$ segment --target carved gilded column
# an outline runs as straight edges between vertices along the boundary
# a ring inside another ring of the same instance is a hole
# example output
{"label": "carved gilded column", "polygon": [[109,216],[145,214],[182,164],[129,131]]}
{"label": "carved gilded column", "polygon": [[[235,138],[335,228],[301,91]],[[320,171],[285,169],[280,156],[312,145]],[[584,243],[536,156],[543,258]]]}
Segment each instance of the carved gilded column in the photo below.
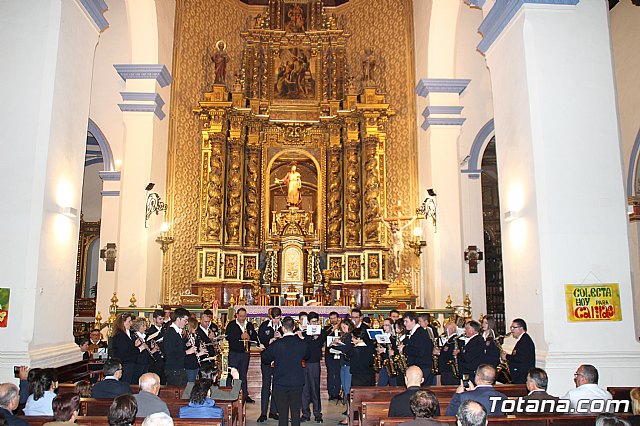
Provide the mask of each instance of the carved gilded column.
{"label": "carved gilded column", "polygon": [[225,136],[219,133],[209,135],[210,154],[208,167],[209,169],[207,181],[206,225],[206,229],[204,239],[215,244],[221,244],[223,212],[222,212],[224,196],[223,179],[225,153]]}
{"label": "carved gilded column", "polygon": [[340,248],[342,241],[342,230],[343,214],[342,203],[343,185],[342,172],[342,148],[338,146],[330,148],[328,155],[327,200],[327,210],[328,248]]}
{"label": "carved gilded column", "polygon": [[365,241],[366,245],[380,243],[380,222],[378,219],[380,216],[380,196],[381,190],[377,151],[378,139],[374,137],[369,137],[364,139],[364,183],[363,187],[364,213],[364,219],[363,217]]}
{"label": "carved gilded column", "polygon": [[258,236],[259,238],[259,210],[260,182],[259,178],[260,170],[260,148],[256,146],[248,146],[246,158],[245,195],[244,228],[245,235],[244,238],[244,246],[250,248],[257,248],[259,245]]}
{"label": "carved gilded column", "polygon": [[226,231],[226,244],[240,244],[240,229],[242,206],[242,154],[241,156],[242,142],[238,139],[229,139],[228,159],[227,190]]}
{"label": "carved gilded column", "polygon": [[345,151],[345,183],[346,187],[345,196],[345,232],[346,246],[351,247],[355,247],[361,245],[361,240],[360,217],[361,213],[360,186],[360,164],[359,145],[358,141],[348,141]]}

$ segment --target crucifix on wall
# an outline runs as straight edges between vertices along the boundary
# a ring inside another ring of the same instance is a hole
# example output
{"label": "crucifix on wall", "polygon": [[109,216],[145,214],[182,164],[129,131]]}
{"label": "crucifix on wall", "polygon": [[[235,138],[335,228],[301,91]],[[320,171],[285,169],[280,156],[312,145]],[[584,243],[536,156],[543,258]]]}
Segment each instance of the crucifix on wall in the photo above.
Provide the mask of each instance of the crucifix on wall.
{"label": "crucifix on wall", "polygon": [[464,257],[465,261],[469,266],[469,273],[478,273],[478,263],[483,260],[483,252],[479,250],[476,245],[470,245],[464,253]]}
{"label": "crucifix on wall", "polygon": [[115,262],[117,255],[116,243],[107,243],[106,247],[100,250],[100,256],[106,263],[106,271],[114,271],[115,267]]}

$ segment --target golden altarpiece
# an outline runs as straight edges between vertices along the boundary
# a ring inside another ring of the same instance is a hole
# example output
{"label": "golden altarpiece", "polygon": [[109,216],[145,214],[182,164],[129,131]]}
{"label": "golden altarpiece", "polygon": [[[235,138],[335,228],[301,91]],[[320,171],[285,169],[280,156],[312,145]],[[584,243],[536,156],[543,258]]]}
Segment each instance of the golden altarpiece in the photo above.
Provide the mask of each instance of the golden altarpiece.
{"label": "golden altarpiece", "polygon": [[[352,295],[359,306],[369,307],[371,292],[383,292],[388,286],[388,252],[385,227],[381,221],[386,209],[385,153],[388,143],[387,124],[394,111],[376,88],[375,59],[370,50],[349,62],[359,64],[360,69],[348,71],[346,51],[349,36],[326,12],[320,0],[270,0],[263,14],[256,16],[252,28],[243,32],[242,67],[231,84],[225,84],[225,42],[217,42],[215,82],[194,111],[199,116],[202,132],[198,240],[198,278],[191,291],[226,306],[232,298],[245,298],[251,303],[251,285],[259,276],[272,304],[283,304],[285,293],[297,292],[300,304],[325,291],[333,303],[346,293]],[[323,270],[330,270],[330,287],[323,284]]]}

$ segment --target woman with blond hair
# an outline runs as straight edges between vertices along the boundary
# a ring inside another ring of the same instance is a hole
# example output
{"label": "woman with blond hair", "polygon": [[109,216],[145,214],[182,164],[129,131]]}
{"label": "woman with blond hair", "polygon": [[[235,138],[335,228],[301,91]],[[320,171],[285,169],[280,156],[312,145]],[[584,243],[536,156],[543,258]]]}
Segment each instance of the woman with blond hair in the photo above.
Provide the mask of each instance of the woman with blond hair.
{"label": "woman with blond hair", "polygon": [[627,419],[632,426],[640,426],[640,387],[635,387],[630,392],[630,396],[633,416],[632,416]]}

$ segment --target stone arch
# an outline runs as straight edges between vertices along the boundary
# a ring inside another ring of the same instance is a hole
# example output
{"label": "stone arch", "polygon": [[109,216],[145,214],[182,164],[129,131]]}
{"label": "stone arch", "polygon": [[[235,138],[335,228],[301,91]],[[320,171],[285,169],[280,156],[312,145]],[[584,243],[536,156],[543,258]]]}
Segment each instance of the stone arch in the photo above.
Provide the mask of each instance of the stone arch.
{"label": "stone arch", "polygon": [[461,170],[462,173],[467,174],[469,178],[480,178],[482,155],[487,145],[495,135],[494,119],[490,119],[479,131],[475,138],[468,155],[467,168]]}
{"label": "stone arch", "polygon": [[640,130],[639,128],[630,156],[630,159],[628,168],[627,185],[627,196],[632,196],[636,194],[635,188],[638,178],[639,178],[637,169],[640,156]]}
{"label": "stone arch", "polygon": [[104,167],[104,171],[115,171],[114,165],[113,154],[110,145],[107,140],[103,133],[93,120],[89,117],[88,124],[88,130],[94,137],[98,143],[102,154]]}

